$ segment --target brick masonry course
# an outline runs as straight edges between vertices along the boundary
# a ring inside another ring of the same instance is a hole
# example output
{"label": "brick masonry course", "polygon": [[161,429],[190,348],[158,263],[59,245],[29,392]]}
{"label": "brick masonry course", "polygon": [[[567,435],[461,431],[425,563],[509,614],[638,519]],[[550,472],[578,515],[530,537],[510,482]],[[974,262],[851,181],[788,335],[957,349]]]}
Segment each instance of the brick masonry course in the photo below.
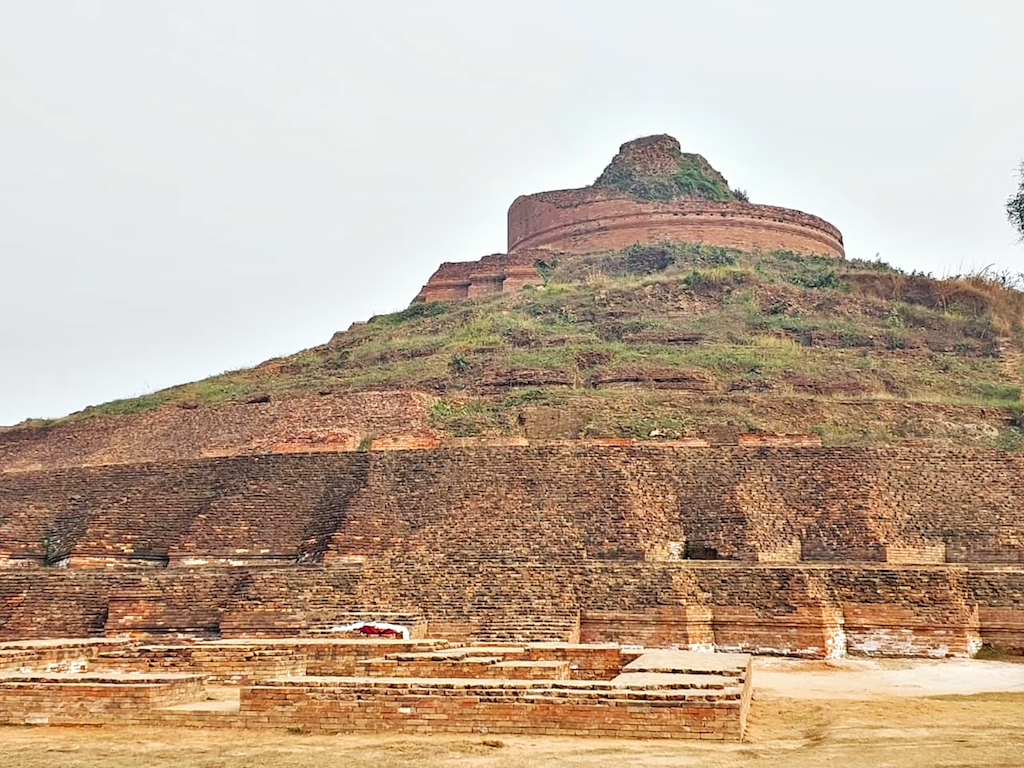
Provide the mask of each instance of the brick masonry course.
{"label": "brick masonry course", "polygon": [[645,201],[601,186],[520,196],[508,211],[508,249],[512,256],[522,249],[544,249],[580,253],[614,250],[634,244],[664,241],[693,242],[748,251],[773,251],[780,250],[842,258],[844,254],[842,236],[836,228],[818,217],[790,209],[739,202],[720,202],[697,200]]}
{"label": "brick masonry course", "polygon": [[707,559],[781,562],[1024,563],[1024,458],[995,451],[918,448],[695,448],[562,444],[545,446],[473,447],[427,451],[266,455],[7,474],[0,485],[0,561],[12,565],[68,560],[70,567],[328,563],[430,558],[438,554],[481,560],[523,557],[553,562]]}
{"label": "brick masonry course", "polygon": [[457,640],[612,642],[827,656],[845,654],[967,655],[983,641],[1013,650],[1024,646],[1023,459],[994,451],[911,448],[696,448],[562,444],[524,447],[472,447],[417,452],[268,455],[4,474],[0,494],[0,630],[1,638],[115,636],[282,637],[311,634],[360,618],[401,616],[419,631]]}

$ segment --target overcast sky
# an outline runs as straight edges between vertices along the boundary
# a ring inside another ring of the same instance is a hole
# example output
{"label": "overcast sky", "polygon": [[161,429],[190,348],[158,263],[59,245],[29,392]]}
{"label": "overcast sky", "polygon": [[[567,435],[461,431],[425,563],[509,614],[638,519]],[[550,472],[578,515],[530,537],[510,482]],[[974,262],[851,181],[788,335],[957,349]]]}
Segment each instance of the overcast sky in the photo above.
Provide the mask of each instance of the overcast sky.
{"label": "overcast sky", "polygon": [[1002,214],[1024,152],[1024,102],[1020,82],[1024,3],[993,0],[862,0],[856,3],[736,0],[728,3],[634,0],[352,2],[348,0],[10,0],[0,12],[0,424],[52,415],[245,366],[323,342],[353,321],[404,307],[438,264],[505,250],[506,208],[518,194],[590,184],[624,140],[669,132],[760,202],[799,208],[825,217],[844,232],[848,254],[939,273],[990,264],[1024,270],[1024,252]]}

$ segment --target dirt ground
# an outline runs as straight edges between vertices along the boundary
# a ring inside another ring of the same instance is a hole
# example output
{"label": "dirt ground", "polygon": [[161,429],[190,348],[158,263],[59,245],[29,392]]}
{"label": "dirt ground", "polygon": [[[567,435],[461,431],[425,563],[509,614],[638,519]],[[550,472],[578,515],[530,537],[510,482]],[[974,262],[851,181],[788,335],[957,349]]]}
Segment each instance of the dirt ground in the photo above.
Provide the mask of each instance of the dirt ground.
{"label": "dirt ground", "polygon": [[12,727],[0,728],[0,765],[22,768],[133,768],[176,765],[185,768],[323,768],[327,766],[507,768],[546,766],[617,768],[624,766],[706,766],[710,768],[806,768],[832,765],[847,768],[952,768],[957,767],[1020,768],[1024,763],[1024,665],[995,661],[846,661],[834,663],[758,659],[754,679],[756,692],[746,742],[732,745],[671,742],[515,737],[314,736],[288,733],[152,729]]}

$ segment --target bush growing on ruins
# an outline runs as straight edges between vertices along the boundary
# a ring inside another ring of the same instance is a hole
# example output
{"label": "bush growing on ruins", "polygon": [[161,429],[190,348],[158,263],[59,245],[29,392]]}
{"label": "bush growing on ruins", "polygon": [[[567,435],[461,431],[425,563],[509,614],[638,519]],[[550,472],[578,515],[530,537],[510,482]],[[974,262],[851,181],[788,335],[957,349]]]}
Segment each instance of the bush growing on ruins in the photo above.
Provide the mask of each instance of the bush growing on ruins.
{"label": "bush growing on ruins", "polygon": [[453,374],[461,374],[465,372],[470,368],[471,364],[464,356],[458,355],[454,355],[449,359],[448,368]]}
{"label": "bush growing on ruins", "polygon": [[886,349],[894,351],[908,349],[909,338],[907,334],[900,330],[896,329],[889,329],[884,336]]}
{"label": "bush growing on ruins", "polygon": [[415,302],[405,309],[388,315],[378,316],[371,318],[370,322],[378,322],[385,321],[397,323],[401,323],[422,318],[442,316],[449,312],[450,305],[444,302]]}
{"label": "bush growing on ruins", "polygon": [[813,289],[842,289],[844,283],[831,263],[823,263],[815,261],[811,261],[803,265],[796,271],[788,276],[788,281],[795,285]]}
{"label": "bush growing on ruins", "polygon": [[852,271],[858,270],[871,271],[886,273],[898,273],[903,274],[903,270],[893,266],[886,262],[881,260],[876,253],[876,258],[872,260],[856,258],[847,258],[845,264],[847,270]]}
{"label": "bush growing on ruins", "polygon": [[696,243],[667,243],[663,246],[668,248],[675,264],[682,265],[704,267],[719,267],[732,266],[738,263],[741,252],[733,249]]}
{"label": "bush growing on ruins", "polygon": [[714,293],[720,290],[745,284],[752,278],[748,270],[726,267],[714,267],[705,269],[695,269],[682,277],[682,284],[696,293]]}
{"label": "bush growing on ruins", "polygon": [[1006,213],[1009,221],[1018,235],[1021,241],[1024,242],[1024,162],[1022,162],[1018,170],[1019,184],[1017,192],[1009,198],[1006,203]]}
{"label": "bush growing on ruins", "polygon": [[986,643],[974,653],[973,658],[977,660],[1000,660],[1006,658],[1008,654],[1004,650]]}
{"label": "bush growing on ruins", "polygon": [[1010,425],[1014,428],[1024,430],[1024,404],[1016,405],[1010,405]]}
{"label": "bush growing on ruins", "polygon": [[545,286],[549,284],[558,265],[559,261],[558,256],[554,256],[548,261],[539,259],[535,261],[535,267],[540,275]]}
{"label": "bush growing on ruins", "polygon": [[456,437],[473,437],[484,433],[490,428],[495,426],[495,413],[490,403],[477,399],[473,399],[462,403],[451,409],[445,427]]}
{"label": "bush growing on ruins", "polygon": [[625,259],[626,270],[629,274],[646,275],[663,271],[673,264],[675,259],[671,249],[662,245],[649,245],[637,244],[626,248]]}
{"label": "bush growing on ruins", "polygon": [[712,200],[726,200],[733,199],[733,195],[725,184],[710,176],[701,165],[688,156],[683,154],[679,162],[679,169],[672,177],[675,195],[680,195],[696,197]]}
{"label": "bush growing on ruins", "polygon": [[42,563],[44,567],[53,567],[59,564],[59,562],[67,556],[60,537],[55,534],[48,534],[43,537],[42,543],[43,555],[43,561]]}
{"label": "bush growing on ruins", "polygon": [[431,426],[442,429],[452,413],[453,407],[447,400],[439,399],[429,405],[427,411],[428,416]]}

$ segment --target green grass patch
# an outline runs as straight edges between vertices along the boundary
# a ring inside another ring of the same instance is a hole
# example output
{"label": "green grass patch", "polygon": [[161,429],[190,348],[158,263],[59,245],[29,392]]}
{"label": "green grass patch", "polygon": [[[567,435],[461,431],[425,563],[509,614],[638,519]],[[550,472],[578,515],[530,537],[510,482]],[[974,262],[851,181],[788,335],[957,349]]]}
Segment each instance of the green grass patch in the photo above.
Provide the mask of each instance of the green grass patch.
{"label": "green grass patch", "polygon": [[94,416],[124,416],[137,414],[158,409],[166,400],[166,394],[162,392],[157,392],[133,398],[120,399],[106,403],[88,407],[73,416],[86,418]]}

